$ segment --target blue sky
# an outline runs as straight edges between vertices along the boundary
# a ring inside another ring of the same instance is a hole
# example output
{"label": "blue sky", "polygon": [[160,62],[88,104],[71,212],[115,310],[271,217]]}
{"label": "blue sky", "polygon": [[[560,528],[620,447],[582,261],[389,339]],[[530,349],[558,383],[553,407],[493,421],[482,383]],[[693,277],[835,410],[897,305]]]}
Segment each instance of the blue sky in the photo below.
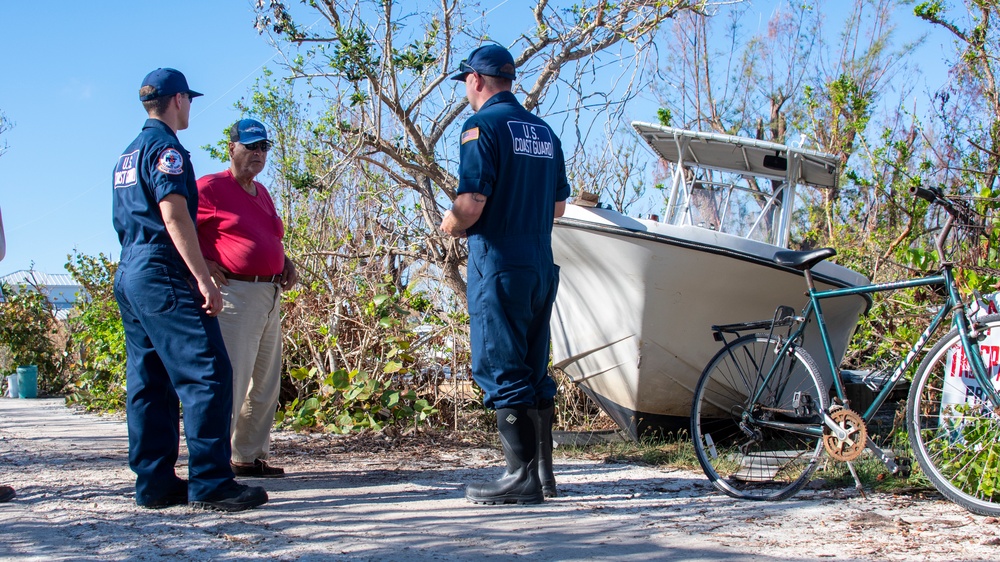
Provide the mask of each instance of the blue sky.
{"label": "blue sky", "polygon": [[275,52],[253,28],[254,17],[248,0],[177,0],[170,2],[107,0],[100,2],[4,2],[4,31],[0,36],[0,108],[15,126],[0,139],[9,149],[0,159],[0,199],[7,241],[7,256],[0,265],[0,275],[28,268],[33,261],[38,272],[65,273],[66,255],[76,249],[89,255],[103,252],[117,259],[120,249],[111,221],[110,177],[116,158],[139,132],[146,115],[138,99],[138,89],[145,74],[158,67],[174,67],[184,72],[192,88],[205,94],[193,102],[190,127],[178,135],[191,154],[197,175],[218,171],[225,164],[210,160],[200,146],[220,140],[223,128],[240,117],[233,105],[252,85],[264,64],[276,67]]}
{"label": "blue sky", "polygon": [[[66,256],[75,249],[86,254],[105,253],[117,259],[120,249],[111,221],[110,175],[119,153],[137,135],[146,116],[138,100],[138,88],[145,74],[158,67],[174,67],[185,73],[192,88],[205,94],[193,102],[190,127],[178,136],[190,153],[198,176],[221,170],[226,164],[211,160],[200,147],[220,140],[223,129],[240,117],[233,104],[246,94],[265,65],[277,69],[280,55],[253,28],[254,17],[249,0],[176,0],[167,3],[142,0],[105,0],[99,3],[50,1],[4,2],[4,31],[0,36],[0,108],[15,126],[0,139],[9,149],[0,159],[0,199],[8,245],[6,258],[0,265],[0,275],[33,266],[43,273],[65,273]],[[500,4],[502,11],[516,7],[524,0],[481,0],[484,9]],[[951,48],[939,39],[924,47],[937,59]],[[774,1],[755,1],[764,23]]]}

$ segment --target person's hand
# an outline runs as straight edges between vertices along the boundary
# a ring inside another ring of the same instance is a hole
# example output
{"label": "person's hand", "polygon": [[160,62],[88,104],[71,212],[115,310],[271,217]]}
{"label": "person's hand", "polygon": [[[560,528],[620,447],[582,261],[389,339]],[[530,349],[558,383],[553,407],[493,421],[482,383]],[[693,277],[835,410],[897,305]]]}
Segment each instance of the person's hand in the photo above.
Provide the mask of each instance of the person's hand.
{"label": "person's hand", "polygon": [[453,237],[458,238],[463,238],[467,236],[467,231],[464,229],[458,228],[458,224],[451,210],[450,210],[445,213],[440,228],[440,230]]}
{"label": "person's hand", "polygon": [[226,275],[228,271],[216,262],[206,259],[205,261],[209,271],[210,276],[217,287],[229,284]]}
{"label": "person's hand", "polygon": [[284,268],[281,274],[280,283],[282,290],[289,290],[298,280],[298,276],[296,268],[293,262],[286,255],[285,259]]}
{"label": "person's hand", "polygon": [[218,315],[221,311],[223,307],[223,298],[220,290],[215,284],[214,278],[210,278],[210,282],[206,282],[198,281],[198,288],[205,300],[202,306],[208,315],[213,317]]}

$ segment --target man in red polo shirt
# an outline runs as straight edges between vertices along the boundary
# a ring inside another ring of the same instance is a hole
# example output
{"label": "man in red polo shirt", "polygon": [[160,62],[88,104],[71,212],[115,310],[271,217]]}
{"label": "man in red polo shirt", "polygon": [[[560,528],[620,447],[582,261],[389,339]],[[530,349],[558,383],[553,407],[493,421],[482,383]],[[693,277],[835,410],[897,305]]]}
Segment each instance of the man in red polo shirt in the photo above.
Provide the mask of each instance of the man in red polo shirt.
{"label": "man in red polo shirt", "polygon": [[282,477],[284,470],[267,464],[271,430],[280,389],[282,338],[280,327],[280,290],[289,288],[298,280],[294,264],[285,254],[282,242],[284,232],[283,223],[267,190],[255,178],[264,168],[270,144],[264,124],[252,119],[242,119],[231,127],[228,148],[231,165],[227,170],[200,178],[197,182],[199,201],[197,220],[199,242],[210,271],[223,296],[224,306],[218,317],[226,347],[233,366],[233,414],[231,430],[233,472],[238,476]]}

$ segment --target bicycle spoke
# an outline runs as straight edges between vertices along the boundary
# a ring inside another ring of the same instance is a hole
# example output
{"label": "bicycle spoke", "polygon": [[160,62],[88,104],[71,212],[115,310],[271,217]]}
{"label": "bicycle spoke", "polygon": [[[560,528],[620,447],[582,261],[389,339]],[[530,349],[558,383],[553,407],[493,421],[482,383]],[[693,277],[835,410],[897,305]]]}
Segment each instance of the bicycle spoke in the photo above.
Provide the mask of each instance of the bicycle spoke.
{"label": "bicycle spoke", "polygon": [[[807,483],[822,450],[820,438],[759,424],[767,419],[789,423],[817,423],[816,414],[826,401],[814,364],[801,349],[784,356],[777,356],[778,342],[763,335],[738,338],[717,354],[698,382],[692,416],[692,428],[697,456],[707,475],[716,487],[734,497],[775,500],[789,497]],[[797,392],[801,402],[812,405],[812,410],[795,411],[794,398]],[[750,401],[754,395],[760,395],[756,402]]]}
{"label": "bicycle spoke", "polygon": [[[914,453],[924,474],[945,496],[973,512],[985,515],[1000,515],[1000,421],[996,407],[976,397],[985,394],[968,371],[967,363],[962,361],[961,336],[953,329],[933,347],[918,369],[910,393],[907,422]],[[985,321],[989,330],[1000,330],[1000,317],[988,317]],[[997,365],[986,363],[990,373],[996,373]]]}

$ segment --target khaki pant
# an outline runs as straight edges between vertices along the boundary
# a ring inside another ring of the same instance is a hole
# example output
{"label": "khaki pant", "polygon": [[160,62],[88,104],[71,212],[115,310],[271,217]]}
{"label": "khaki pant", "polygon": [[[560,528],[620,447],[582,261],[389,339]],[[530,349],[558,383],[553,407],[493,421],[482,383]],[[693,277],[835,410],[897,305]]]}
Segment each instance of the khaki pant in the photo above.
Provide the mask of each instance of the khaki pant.
{"label": "khaki pant", "polygon": [[231,429],[232,461],[238,463],[251,463],[256,459],[268,459],[271,428],[273,424],[280,389],[282,340],[280,325],[280,289],[278,284],[229,280],[229,284],[221,287],[225,306],[218,317],[224,341],[233,369],[233,412]]}

